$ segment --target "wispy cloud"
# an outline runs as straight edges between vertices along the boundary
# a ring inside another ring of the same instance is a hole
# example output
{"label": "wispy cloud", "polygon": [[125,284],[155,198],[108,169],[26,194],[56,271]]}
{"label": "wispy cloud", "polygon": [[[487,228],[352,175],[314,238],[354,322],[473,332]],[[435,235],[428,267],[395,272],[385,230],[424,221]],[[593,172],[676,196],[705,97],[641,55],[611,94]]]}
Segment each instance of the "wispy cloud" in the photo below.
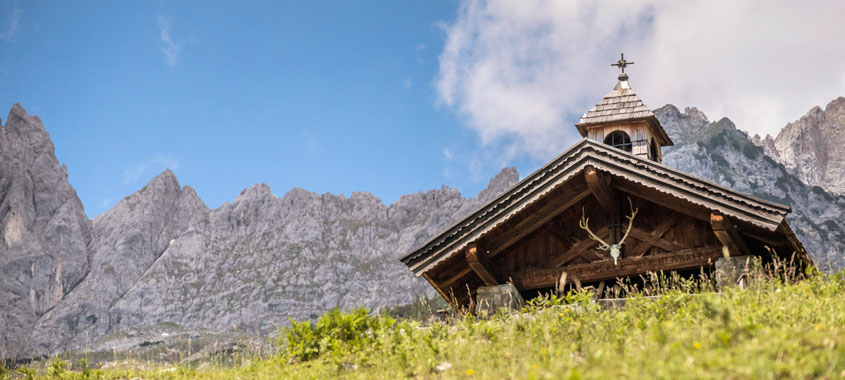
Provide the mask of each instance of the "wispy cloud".
{"label": "wispy cloud", "polygon": [[21,21],[22,16],[23,12],[20,8],[15,8],[9,17],[8,21],[8,25],[0,34],[0,40],[7,42],[12,41],[17,34],[20,29]]}
{"label": "wispy cloud", "polygon": [[148,160],[126,169],[123,173],[123,180],[124,184],[133,183],[152,171],[156,173],[165,169],[178,169],[179,165],[179,161],[172,157],[165,155],[155,155]]}
{"label": "wispy cloud", "polygon": [[165,58],[165,62],[170,66],[174,66],[180,62],[180,55],[182,47],[182,44],[174,39],[171,29],[171,24],[170,19],[161,15],[158,15],[157,19],[160,32],[160,38],[163,45],[162,48]]}
{"label": "wispy cloud", "polygon": [[757,133],[776,133],[785,123],[798,118],[815,105],[822,105],[844,93],[845,49],[836,48],[845,29],[840,15],[845,14],[845,1],[802,2],[761,0],[733,2],[650,0],[625,2],[462,0],[455,21],[443,25],[447,40],[439,57],[439,72],[435,82],[441,104],[454,108],[484,143],[506,149],[502,153],[548,159],[579,138],[572,124],[616,84],[616,70],[609,66],[621,53],[637,63],[628,70],[633,88],[652,109],[670,103],[680,107],[696,106],[714,119],[727,115],[741,128]]}

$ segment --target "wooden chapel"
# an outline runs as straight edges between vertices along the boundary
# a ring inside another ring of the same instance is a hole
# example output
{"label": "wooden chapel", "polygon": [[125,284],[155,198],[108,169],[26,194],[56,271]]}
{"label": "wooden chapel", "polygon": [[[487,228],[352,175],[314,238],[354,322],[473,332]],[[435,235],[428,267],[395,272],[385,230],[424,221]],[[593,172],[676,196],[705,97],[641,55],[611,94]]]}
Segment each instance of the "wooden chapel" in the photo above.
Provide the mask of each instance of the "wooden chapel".
{"label": "wooden chapel", "polygon": [[582,116],[576,127],[582,140],[490,202],[407,254],[401,259],[415,275],[424,277],[455,309],[468,305],[479,288],[511,282],[525,299],[542,291],[555,288],[564,271],[569,281],[584,285],[662,271],[694,273],[710,269],[723,255],[722,247],[726,247],[733,258],[757,254],[766,262],[770,247],[779,256],[787,259],[794,256],[808,264],[810,259],[785,220],[790,207],[753,197],[662,165],[662,147],[674,144],[655,116],[630,88],[624,69],[629,63],[623,57],[615,65],[623,70],[614,89]]}

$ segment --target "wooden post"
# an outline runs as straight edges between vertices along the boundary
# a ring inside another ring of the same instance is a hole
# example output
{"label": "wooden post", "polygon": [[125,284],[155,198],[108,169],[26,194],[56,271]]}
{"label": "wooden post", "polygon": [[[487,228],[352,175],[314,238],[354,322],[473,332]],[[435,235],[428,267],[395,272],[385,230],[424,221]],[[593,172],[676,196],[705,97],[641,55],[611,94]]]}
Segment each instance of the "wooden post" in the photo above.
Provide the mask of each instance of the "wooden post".
{"label": "wooden post", "polygon": [[482,280],[487,286],[497,285],[501,283],[499,276],[486,254],[483,252],[479,252],[477,245],[472,244],[467,247],[465,255],[468,263],[472,269]]}
{"label": "wooden post", "polygon": [[455,300],[442,290],[442,289],[431,277],[428,273],[422,273],[422,277],[426,279],[433,288],[444,298],[455,311],[459,310],[458,306]]}
{"label": "wooden post", "polygon": [[714,233],[717,238],[730,252],[731,256],[749,255],[750,252],[744,241],[740,236],[732,222],[724,216],[715,213],[711,213],[711,223]]}

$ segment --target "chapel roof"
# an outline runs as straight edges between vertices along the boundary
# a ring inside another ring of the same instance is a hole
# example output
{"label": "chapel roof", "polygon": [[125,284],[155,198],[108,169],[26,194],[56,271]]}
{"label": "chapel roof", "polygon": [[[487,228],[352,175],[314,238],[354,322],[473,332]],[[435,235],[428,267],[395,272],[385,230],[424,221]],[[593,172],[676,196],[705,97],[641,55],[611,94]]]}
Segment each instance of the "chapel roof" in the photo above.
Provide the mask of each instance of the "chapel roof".
{"label": "chapel roof", "polygon": [[604,96],[602,100],[584,114],[576,125],[582,136],[586,136],[586,131],[588,127],[643,120],[648,121],[656,131],[662,140],[661,146],[673,145],[672,141],[663,129],[653,113],[636,94],[631,88],[628,82],[628,75],[623,72],[619,77],[619,81],[611,92]]}
{"label": "chapel roof", "polygon": [[411,251],[401,259],[416,275],[420,275],[463,249],[469,244],[527,208],[583,171],[588,165],[615,176],[619,176],[639,187],[654,190],[665,196],[686,202],[692,207],[703,208],[729,217],[736,221],[773,233],[785,235],[799,255],[806,256],[803,248],[786,223],[785,216],[792,210],[788,206],[765,200],[716,184],[651,160],[641,158],[619,149],[585,137],[575,145],[494,199],[427,242]]}

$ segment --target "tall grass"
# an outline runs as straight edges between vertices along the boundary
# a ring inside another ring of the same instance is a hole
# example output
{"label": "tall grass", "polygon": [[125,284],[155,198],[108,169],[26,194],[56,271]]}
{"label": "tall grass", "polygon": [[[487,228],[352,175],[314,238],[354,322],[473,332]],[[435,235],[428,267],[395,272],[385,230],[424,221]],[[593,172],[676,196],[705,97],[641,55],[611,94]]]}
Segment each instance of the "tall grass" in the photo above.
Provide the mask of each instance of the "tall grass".
{"label": "tall grass", "polygon": [[[482,320],[470,314],[444,322],[432,317],[426,320],[400,319],[369,314],[359,309],[348,314],[336,310],[322,316],[316,323],[295,323],[281,334],[276,355],[234,367],[172,367],[143,370],[115,369],[94,371],[92,378],[159,378],[168,379],[207,378],[275,379],[280,378],[480,378],[484,379],[547,378],[700,378],[704,379],[783,378],[845,378],[845,273],[826,275],[779,261],[745,270],[743,286],[730,286],[715,292],[715,280],[705,275],[692,279],[674,275],[650,275],[633,282],[622,282],[602,289],[628,297],[624,306],[605,309],[591,289],[563,294],[550,294],[529,303],[518,313],[498,313]],[[58,375],[43,372],[42,378],[85,378],[81,371],[70,369]]]}

